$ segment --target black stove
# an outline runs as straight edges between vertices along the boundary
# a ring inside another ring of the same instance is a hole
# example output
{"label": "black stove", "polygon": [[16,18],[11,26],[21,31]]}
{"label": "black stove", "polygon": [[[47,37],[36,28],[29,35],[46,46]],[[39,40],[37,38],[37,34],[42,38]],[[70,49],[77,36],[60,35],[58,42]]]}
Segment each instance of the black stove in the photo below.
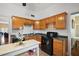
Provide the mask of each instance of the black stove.
{"label": "black stove", "polygon": [[49,55],[52,56],[53,54],[53,38],[58,36],[58,33],[56,32],[47,32],[47,35],[42,36],[41,45],[41,49]]}

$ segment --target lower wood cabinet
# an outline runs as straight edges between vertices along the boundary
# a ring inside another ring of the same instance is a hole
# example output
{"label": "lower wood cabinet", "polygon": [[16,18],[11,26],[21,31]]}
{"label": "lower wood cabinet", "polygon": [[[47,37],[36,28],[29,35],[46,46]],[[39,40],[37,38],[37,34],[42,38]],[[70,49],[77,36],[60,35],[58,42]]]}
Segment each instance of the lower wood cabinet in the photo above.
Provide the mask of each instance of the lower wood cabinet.
{"label": "lower wood cabinet", "polygon": [[66,56],[67,54],[67,40],[63,39],[64,40],[61,40],[57,38],[56,40],[56,37],[53,41],[53,55],[58,56]]}
{"label": "lower wood cabinet", "polygon": [[41,36],[39,35],[27,35],[29,36],[25,36],[25,40],[28,40],[33,39],[38,41],[41,42]]}

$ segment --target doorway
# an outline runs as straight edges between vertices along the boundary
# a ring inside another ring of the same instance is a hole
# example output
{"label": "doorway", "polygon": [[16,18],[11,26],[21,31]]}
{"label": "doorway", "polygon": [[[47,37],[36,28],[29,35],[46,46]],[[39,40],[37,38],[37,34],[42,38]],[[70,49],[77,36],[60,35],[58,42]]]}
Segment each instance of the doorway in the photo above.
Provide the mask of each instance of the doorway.
{"label": "doorway", "polygon": [[75,12],[77,13],[72,13],[71,18],[72,22],[71,31],[71,55],[74,56],[79,56],[79,12]]}

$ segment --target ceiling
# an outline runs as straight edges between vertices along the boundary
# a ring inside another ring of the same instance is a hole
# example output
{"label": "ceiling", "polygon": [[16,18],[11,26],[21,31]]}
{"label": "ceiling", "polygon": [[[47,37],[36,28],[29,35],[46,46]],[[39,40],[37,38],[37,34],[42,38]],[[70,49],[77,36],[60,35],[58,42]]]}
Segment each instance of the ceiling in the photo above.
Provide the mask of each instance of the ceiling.
{"label": "ceiling", "polygon": [[37,11],[44,10],[50,7],[51,5],[52,7],[52,3],[28,3],[27,2],[26,7],[29,7],[29,10],[33,11]]}

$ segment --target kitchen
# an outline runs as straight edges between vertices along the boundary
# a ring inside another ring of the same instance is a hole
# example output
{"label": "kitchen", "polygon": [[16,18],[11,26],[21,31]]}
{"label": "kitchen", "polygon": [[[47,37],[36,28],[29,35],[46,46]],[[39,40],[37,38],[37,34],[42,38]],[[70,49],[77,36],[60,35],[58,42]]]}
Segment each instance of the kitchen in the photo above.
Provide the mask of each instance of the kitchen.
{"label": "kitchen", "polygon": [[[24,30],[24,26],[29,26],[29,25],[33,27],[32,29],[36,31],[36,30],[45,30],[48,27],[49,24],[51,24],[51,27],[50,28],[52,28],[53,22],[55,25],[54,26],[56,29],[60,29],[61,30],[61,29],[65,29],[66,27],[65,27],[66,25],[65,25],[66,23],[65,20],[66,20],[66,15],[68,14],[66,12],[64,12],[60,14],[54,15],[54,16],[51,16],[44,19],[42,19],[37,21],[37,20],[31,20],[30,19],[29,20],[27,18],[22,18],[22,17],[13,16],[13,18],[12,18],[13,20],[12,21],[14,22],[12,24],[13,25],[13,29],[16,29],[16,30],[19,29],[22,26],[23,27],[22,30],[20,30],[20,32],[22,31],[22,35]],[[33,39],[38,41],[41,42],[41,46],[45,47],[43,45],[45,44],[42,44],[43,43],[42,40],[46,40],[47,39],[48,41],[47,42],[51,43],[49,42],[49,39],[46,38],[47,36],[48,38],[51,37],[52,40],[52,37],[60,37],[58,39],[60,38],[60,40],[57,40],[60,41],[60,46],[62,46],[63,45],[63,47],[65,47],[65,51],[63,50],[63,48],[61,49],[61,52],[60,51],[58,55],[65,55],[67,53],[66,45],[67,45],[67,39],[69,38],[67,36],[59,36],[57,32],[51,32],[49,31],[47,33],[39,33],[38,31],[37,33],[29,33],[29,34],[24,34],[25,37],[24,36],[25,40],[30,40],[30,39]],[[51,50],[49,50],[49,52],[48,53],[49,55],[53,55],[53,52]],[[50,49],[52,49],[53,47],[51,44],[48,45],[51,46]],[[63,41],[64,38],[61,37],[65,37],[66,40]],[[62,19],[62,20],[58,21],[58,19]],[[57,52],[54,53],[57,55]],[[64,44],[62,42],[66,42]],[[42,49],[46,49],[41,47]],[[54,20],[57,19],[57,21]],[[50,22],[48,22],[49,20]],[[60,26],[58,26],[60,24]],[[51,34],[52,36],[50,36]],[[44,39],[42,39],[44,37]],[[51,54],[50,52],[52,52]],[[19,32],[17,31],[17,32]],[[61,39],[63,39],[61,40]],[[46,51],[48,51],[46,50]],[[64,20],[64,21],[63,20]],[[47,22],[46,22],[47,21]],[[60,22],[60,23],[59,23]],[[55,23],[56,23],[56,24]],[[59,24],[58,23],[59,23]],[[58,24],[58,25],[57,24]],[[30,30],[30,29],[29,29]],[[18,35],[18,34],[17,35]],[[49,36],[48,35],[49,35]],[[53,42],[53,41],[52,41]],[[57,48],[58,49],[58,48]],[[63,52],[62,52],[63,51]]]}
{"label": "kitchen", "polygon": [[[28,40],[33,39],[38,41],[41,42],[41,49],[46,53],[50,55],[71,55],[71,36],[69,35],[70,33],[70,14],[79,10],[78,8],[79,4],[72,4],[74,3],[70,4],[59,3],[54,4],[50,3],[46,4],[35,3],[37,4],[30,3],[26,3],[27,5],[27,6],[22,5],[22,3],[16,3],[12,4],[0,4],[0,6],[1,6],[5,7],[0,10],[5,13],[3,14],[5,15],[7,15],[12,18],[9,18],[9,43],[13,43],[17,41],[19,41],[18,38],[19,35],[18,34],[20,33],[24,36],[22,37],[24,40]],[[50,37],[53,36],[54,38],[53,37],[54,41],[53,45],[52,43],[53,41],[51,40],[46,42],[42,40],[49,40],[49,36]],[[46,45],[47,43],[48,45],[47,47]],[[56,44],[57,43],[54,42],[59,42]],[[43,49],[47,48],[46,49],[46,50]],[[6,11],[5,9],[6,7]],[[45,46],[44,45],[45,42]],[[57,45],[57,47],[55,46]],[[50,53],[51,52],[53,53]]]}

